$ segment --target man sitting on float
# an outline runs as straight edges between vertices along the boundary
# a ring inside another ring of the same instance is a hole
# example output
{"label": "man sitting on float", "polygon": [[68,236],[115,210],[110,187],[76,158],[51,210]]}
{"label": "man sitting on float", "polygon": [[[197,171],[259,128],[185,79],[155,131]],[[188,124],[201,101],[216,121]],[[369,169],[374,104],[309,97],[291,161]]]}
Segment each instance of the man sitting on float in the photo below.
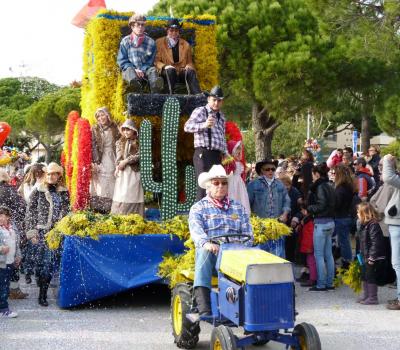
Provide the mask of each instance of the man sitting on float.
{"label": "man sitting on float", "polygon": [[156,52],[156,48],[155,41],[145,34],[145,29],[146,17],[135,13],[129,20],[128,24],[132,31],[130,35],[125,36],[121,41],[117,59],[118,65],[122,71],[122,77],[129,85],[130,89],[136,92],[142,92],[144,86],[147,79],[148,81],[151,93],[160,93],[163,88],[163,79],[158,76],[156,69],[154,66],[154,60]]}
{"label": "man sitting on float", "polygon": [[158,71],[167,83],[170,95],[171,94],[175,93],[175,86],[177,82],[185,83],[189,95],[201,93],[192,58],[192,54],[190,45],[187,41],[180,37],[180,30],[182,26],[177,19],[170,19],[167,24],[167,36],[157,39],[156,43],[157,51],[155,61],[155,65]]}
{"label": "man sitting on float", "polygon": [[[198,179],[199,186],[207,190],[207,195],[191,207],[189,215],[189,225],[190,233],[195,245],[196,250],[195,267],[194,291],[199,313],[201,315],[207,315],[211,314],[211,304],[210,299],[211,281],[217,260],[217,256],[219,249],[219,245],[211,241],[212,237],[228,234],[234,234],[246,236],[250,236],[250,240],[246,241],[246,245],[252,245],[253,239],[252,229],[249,220],[249,216],[244,208],[240,203],[228,198],[228,177],[222,165],[213,165],[208,172],[201,173]],[[230,241],[235,240],[240,242],[240,238],[231,238]],[[224,241],[224,238],[219,238],[218,241]]]}

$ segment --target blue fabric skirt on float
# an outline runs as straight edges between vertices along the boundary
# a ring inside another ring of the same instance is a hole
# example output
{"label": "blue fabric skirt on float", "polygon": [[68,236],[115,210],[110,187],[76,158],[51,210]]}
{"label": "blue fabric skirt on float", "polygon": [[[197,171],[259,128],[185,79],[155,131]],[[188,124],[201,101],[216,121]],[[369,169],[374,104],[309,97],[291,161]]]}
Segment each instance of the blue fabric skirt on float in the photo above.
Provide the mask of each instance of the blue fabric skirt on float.
{"label": "blue fabric skirt on float", "polygon": [[60,283],[58,298],[58,305],[62,308],[69,308],[134,288],[153,283],[166,283],[158,274],[158,266],[163,259],[163,255],[168,252],[172,254],[182,254],[184,249],[183,242],[176,236],[164,234],[144,234],[131,236],[127,235],[105,235],[99,236],[99,240],[94,240],[90,238],[82,238],[71,236],[65,236],[63,244],[63,251],[61,260]]}

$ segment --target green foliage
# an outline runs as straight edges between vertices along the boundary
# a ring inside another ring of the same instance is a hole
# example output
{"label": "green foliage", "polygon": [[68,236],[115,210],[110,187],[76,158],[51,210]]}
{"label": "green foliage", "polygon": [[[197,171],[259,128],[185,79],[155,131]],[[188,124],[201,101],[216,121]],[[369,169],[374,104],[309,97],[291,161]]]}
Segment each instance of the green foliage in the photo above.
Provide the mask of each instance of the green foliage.
{"label": "green foliage", "polygon": [[277,128],[275,132],[274,137],[272,144],[272,149],[274,156],[282,153],[286,156],[295,155],[299,155],[302,149],[306,139],[307,129],[307,124],[305,118],[299,118],[295,123],[295,127],[293,127],[293,121],[289,120],[283,121],[281,125]]}
{"label": "green foliage", "polygon": [[396,140],[381,150],[381,155],[391,154],[397,157],[398,158],[400,158],[400,141],[398,140]]}
{"label": "green foliage", "polygon": [[208,14],[217,15],[219,7],[218,5],[219,1],[213,2],[209,0],[198,0],[194,1],[190,0],[159,0],[148,14],[158,16],[163,16],[170,15],[170,9],[174,17],[182,17],[185,15],[199,15],[207,13]]}
{"label": "green foliage", "polygon": [[243,142],[245,151],[246,161],[249,162],[254,162],[256,161],[255,150],[255,144],[254,135],[252,131],[253,130],[248,130],[244,132],[242,132],[243,138]]}
{"label": "green foliage", "polygon": [[65,127],[66,120],[68,113],[72,110],[80,111],[79,103],[80,103],[80,88],[64,88],[55,92],[45,95],[31,106],[27,111],[26,120],[26,127],[27,131],[40,135],[45,140],[49,140],[58,134],[62,133]]}

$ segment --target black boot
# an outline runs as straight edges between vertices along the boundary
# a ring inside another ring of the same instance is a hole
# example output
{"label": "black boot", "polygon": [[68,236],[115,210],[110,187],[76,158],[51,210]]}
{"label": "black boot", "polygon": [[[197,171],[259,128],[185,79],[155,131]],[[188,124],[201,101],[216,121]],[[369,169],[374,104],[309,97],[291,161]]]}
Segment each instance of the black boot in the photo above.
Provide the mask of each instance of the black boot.
{"label": "black boot", "polygon": [[49,305],[47,301],[47,293],[49,285],[49,280],[46,278],[40,278],[39,281],[39,296],[38,301],[39,305],[48,307],[47,306]]}
{"label": "black boot", "polygon": [[210,289],[206,287],[196,287],[194,292],[198,310],[199,311],[199,315],[211,315],[211,306],[210,293]]}

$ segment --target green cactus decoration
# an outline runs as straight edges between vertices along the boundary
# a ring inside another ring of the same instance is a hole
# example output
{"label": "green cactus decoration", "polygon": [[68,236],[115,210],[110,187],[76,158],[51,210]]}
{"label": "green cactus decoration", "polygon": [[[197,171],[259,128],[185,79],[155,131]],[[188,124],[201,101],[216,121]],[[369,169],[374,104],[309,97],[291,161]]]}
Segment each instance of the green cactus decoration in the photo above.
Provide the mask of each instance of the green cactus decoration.
{"label": "green cactus decoration", "polygon": [[152,171],[152,149],[151,144],[152,136],[151,125],[150,121],[145,120],[141,123],[140,140],[141,174],[144,189],[151,192],[162,193],[161,208],[161,217],[164,220],[174,217],[178,211],[188,211],[195,200],[196,192],[195,174],[193,166],[187,166],[185,170],[185,181],[186,203],[178,203],[178,190],[177,163],[176,159],[178,130],[179,125],[180,107],[177,99],[172,97],[167,99],[163,107],[162,126],[161,154],[162,170],[162,182],[157,182],[153,180]]}

